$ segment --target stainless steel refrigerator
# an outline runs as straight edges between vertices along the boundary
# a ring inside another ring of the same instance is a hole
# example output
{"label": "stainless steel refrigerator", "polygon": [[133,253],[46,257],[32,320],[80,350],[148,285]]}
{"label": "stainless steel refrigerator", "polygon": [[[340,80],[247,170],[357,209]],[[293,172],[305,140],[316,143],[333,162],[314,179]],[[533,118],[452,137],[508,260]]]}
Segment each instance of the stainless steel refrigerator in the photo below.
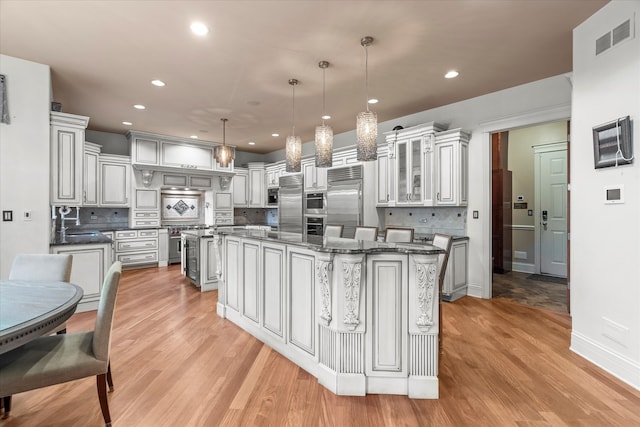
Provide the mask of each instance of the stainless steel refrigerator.
{"label": "stainless steel refrigerator", "polygon": [[299,233],[303,233],[303,222],[304,218],[303,211],[303,174],[279,177],[278,207],[279,227],[279,231]]}
{"label": "stainless steel refrigerator", "polygon": [[355,227],[362,224],[363,209],[362,205],[363,175],[362,165],[331,169],[327,172],[327,219],[326,224],[340,224],[344,225],[343,232],[343,237],[348,238],[354,238]]}

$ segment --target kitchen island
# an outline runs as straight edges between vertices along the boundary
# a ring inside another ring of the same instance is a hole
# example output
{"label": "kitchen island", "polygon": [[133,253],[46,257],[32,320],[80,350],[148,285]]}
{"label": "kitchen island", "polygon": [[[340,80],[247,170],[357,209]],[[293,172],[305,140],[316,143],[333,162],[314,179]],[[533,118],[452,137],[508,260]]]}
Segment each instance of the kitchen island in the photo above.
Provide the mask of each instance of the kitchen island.
{"label": "kitchen island", "polygon": [[218,271],[218,294],[217,313],[241,327],[316,377],[321,384],[338,395],[400,394],[415,398],[438,398],[438,258],[443,251],[430,245],[375,242],[301,235],[296,233],[276,232],[261,230],[219,230],[200,231],[200,237],[211,241],[212,247],[216,248]]}

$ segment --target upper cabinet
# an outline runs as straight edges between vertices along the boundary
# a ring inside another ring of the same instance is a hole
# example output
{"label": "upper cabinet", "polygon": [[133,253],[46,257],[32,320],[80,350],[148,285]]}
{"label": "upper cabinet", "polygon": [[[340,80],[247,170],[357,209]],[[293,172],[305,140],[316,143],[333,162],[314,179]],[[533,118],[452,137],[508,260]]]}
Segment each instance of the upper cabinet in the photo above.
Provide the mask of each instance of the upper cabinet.
{"label": "upper cabinet", "polygon": [[129,195],[130,191],[131,174],[130,157],[125,156],[102,154],[99,159],[100,173],[100,181],[99,204],[103,207],[129,207],[130,201]]}
{"label": "upper cabinet", "polygon": [[435,140],[435,161],[436,169],[435,180],[436,206],[466,206],[468,202],[468,143],[471,135],[459,129],[448,130],[437,134]]}
{"label": "upper cabinet", "polygon": [[50,201],[52,205],[81,206],[83,201],[83,170],[85,130],[89,121],[88,117],[58,112],[50,112],[51,164],[51,182]]}
{"label": "upper cabinet", "polygon": [[98,206],[99,202],[99,161],[101,146],[90,142],[85,142],[84,147],[83,180],[83,206]]}
{"label": "upper cabinet", "polygon": [[249,163],[247,169],[235,168],[236,173],[233,179],[233,199],[234,207],[247,207],[262,208],[266,206],[266,195],[265,172],[264,163],[260,162]]}
{"label": "upper cabinet", "polygon": [[134,131],[129,131],[127,136],[131,144],[132,165],[140,169],[146,168],[172,170],[181,169],[193,172],[233,172],[233,161],[226,167],[221,167],[214,159],[214,147],[220,144],[206,142],[189,139],[158,135]]}
{"label": "upper cabinet", "polygon": [[444,131],[435,122],[386,133],[386,147],[380,147],[377,163],[377,206],[459,206],[467,204],[468,172],[468,147],[469,135],[459,129]]}
{"label": "upper cabinet", "polygon": [[315,158],[302,160],[301,169],[304,177],[303,181],[304,191],[312,191],[327,190],[327,168],[317,168],[315,165]]}
{"label": "upper cabinet", "polygon": [[279,187],[279,177],[283,174],[285,167],[285,163],[276,163],[271,165],[270,165],[265,168],[265,173],[266,187],[269,188]]}

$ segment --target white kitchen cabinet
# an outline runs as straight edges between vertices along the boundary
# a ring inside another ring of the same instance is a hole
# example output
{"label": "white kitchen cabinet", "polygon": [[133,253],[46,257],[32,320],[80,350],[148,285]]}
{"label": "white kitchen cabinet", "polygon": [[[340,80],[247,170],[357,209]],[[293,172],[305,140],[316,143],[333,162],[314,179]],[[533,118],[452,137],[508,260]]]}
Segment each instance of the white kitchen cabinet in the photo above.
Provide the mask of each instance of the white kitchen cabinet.
{"label": "white kitchen cabinet", "polygon": [[284,163],[276,163],[266,167],[265,170],[266,184],[267,188],[272,188],[279,187],[279,178],[282,174],[285,168]]}
{"label": "white kitchen cabinet", "polygon": [[233,225],[233,197],[232,193],[223,193],[215,193],[215,216],[214,221],[216,225]]}
{"label": "white kitchen cabinet", "polygon": [[207,190],[212,188],[213,182],[213,176],[209,176],[189,175],[189,183],[188,187],[192,189],[205,189]]}
{"label": "white kitchen cabinet", "polygon": [[51,172],[51,182],[50,201],[52,205],[81,206],[83,201],[83,170],[85,130],[89,121],[88,117],[58,112],[50,112]]}
{"label": "white kitchen cabinet", "polygon": [[166,167],[170,167],[188,169],[194,169],[212,171],[214,170],[213,145],[187,144],[180,142],[161,141],[160,152],[160,165]]}
{"label": "white kitchen cabinet", "polygon": [[266,186],[264,181],[265,177],[265,172],[264,163],[258,162],[248,164],[248,169],[236,168],[233,180],[233,201],[234,207],[250,207],[263,208],[266,204]]}
{"label": "white kitchen cabinet", "polygon": [[351,149],[333,153],[332,164],[331,168],[349,166],[360,163],[357,159],[357,152],[355,148]]}
{"label": "white kitchen cabinet", "polygon": [[124,266],[134,266],[143,264],[158,263],[159,257],[159,244],[158,237],[159,233],[157,229],[142,230],[135,230],[119,230],[115,231],[115,248],[116,260],[121,261]]}
{"label": "white kitchen cabinet", "polygon": [[164,228],[157,229],[158,237],[158,267],[168,267],[169,246],[169,242],[168,229]]}
{"label": "white kitchen cabinet", "polygon": [[233,203],[235,207],[247,207],[249,203],[248,194],[249,196],[249,173],[247,169],[236,168],[235,173],[232,184],[233,190]]}
{"label": "white kitchen cabinet", "polygon": [[131,157],[132,164],[149,165],[159,166],[159,154],[160,140],[157,138],[141,136],[132,136],[128,134],[131,144]]}
{"label": "white kitchen cabinet", "polygon": [[129,201],[131,173],[130,156],[108,155],[102,154],[99,159],[100,173],[100,189],[99,193],[100,201],[100,206],[107,207],[129,207]]}
{"label": "white kitchen cabinet", "polygon": [[83,199],[82,206],[99,206],[99,161],[101,146],[90,142],[85,142],[84,147],[83,180]]}
{"label": "white kitchen cabinet", "polygon": [[467,294],[467,261],[468,241],[453,241],[443,284],[442,295],[443,300],[448,301],[454,301]]}
{"label": "white kitchen cabinet", "polygon": [[266,206],[266,186],[264,181],[265,173],[264,162],[248,163],[248,190],[249,194],[248,207],[263,208]]}
{"label": "white kitchen cabinet", "polygon": [[107,243],[101,244],[93,244],[63,245],[51,246],[50,252],[54,254],[72,254],[73,260],[70,281],[83,289],[83,296],[77,308],[77,312],[81,312],[90,310],[94,310],[98,308],[103,281],[106,273],[112,262],[112,250],[111,245]]}
{"label": "white kitchen cabinet", "polygon": [[327,168],[317,168],[315,165],[315,157],[310,159],[306,159],[302,161],[301,166],[304,177],[304,191],[322,191],[327,189]]}
{"label": "white kitchen cabinet", "polygon": [[376,206],[395,206],[395,172],[394,168],[395,164],[392,160],[394,152],[389,150],[387,145],[378,147],[378,157],[376,163],[376,177],[377,181],[376,188]]}
{"label": "white kitchen cabinet", "polygon": [[466,206],[468,202],[468,148],[469,134],[464,132],[459,129],[455,129],[438,133],[435,137],[435,167],[436,171],[435,176],[435,205],[440,206]]}

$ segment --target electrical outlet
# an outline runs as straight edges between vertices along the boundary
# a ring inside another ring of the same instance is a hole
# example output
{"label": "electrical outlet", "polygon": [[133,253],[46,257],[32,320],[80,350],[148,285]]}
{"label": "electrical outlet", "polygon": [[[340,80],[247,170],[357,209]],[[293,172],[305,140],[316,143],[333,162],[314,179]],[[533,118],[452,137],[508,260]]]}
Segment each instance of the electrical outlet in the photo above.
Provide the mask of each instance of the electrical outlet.
{"label": "electrical outlet", "polygon": [[427,223],[427,218],[420,218],[419,222],[422,223]]}
{"label": "electrical outlet", "polygon": [[479,217],[479,211],[475,210],[473,212],[473,217],[474,219],[478,219]]}
{"label": "electrical outlet", "polygon": [[24,221],[32,221],[32,211],[24,211],[24,213],[23,217]]}

